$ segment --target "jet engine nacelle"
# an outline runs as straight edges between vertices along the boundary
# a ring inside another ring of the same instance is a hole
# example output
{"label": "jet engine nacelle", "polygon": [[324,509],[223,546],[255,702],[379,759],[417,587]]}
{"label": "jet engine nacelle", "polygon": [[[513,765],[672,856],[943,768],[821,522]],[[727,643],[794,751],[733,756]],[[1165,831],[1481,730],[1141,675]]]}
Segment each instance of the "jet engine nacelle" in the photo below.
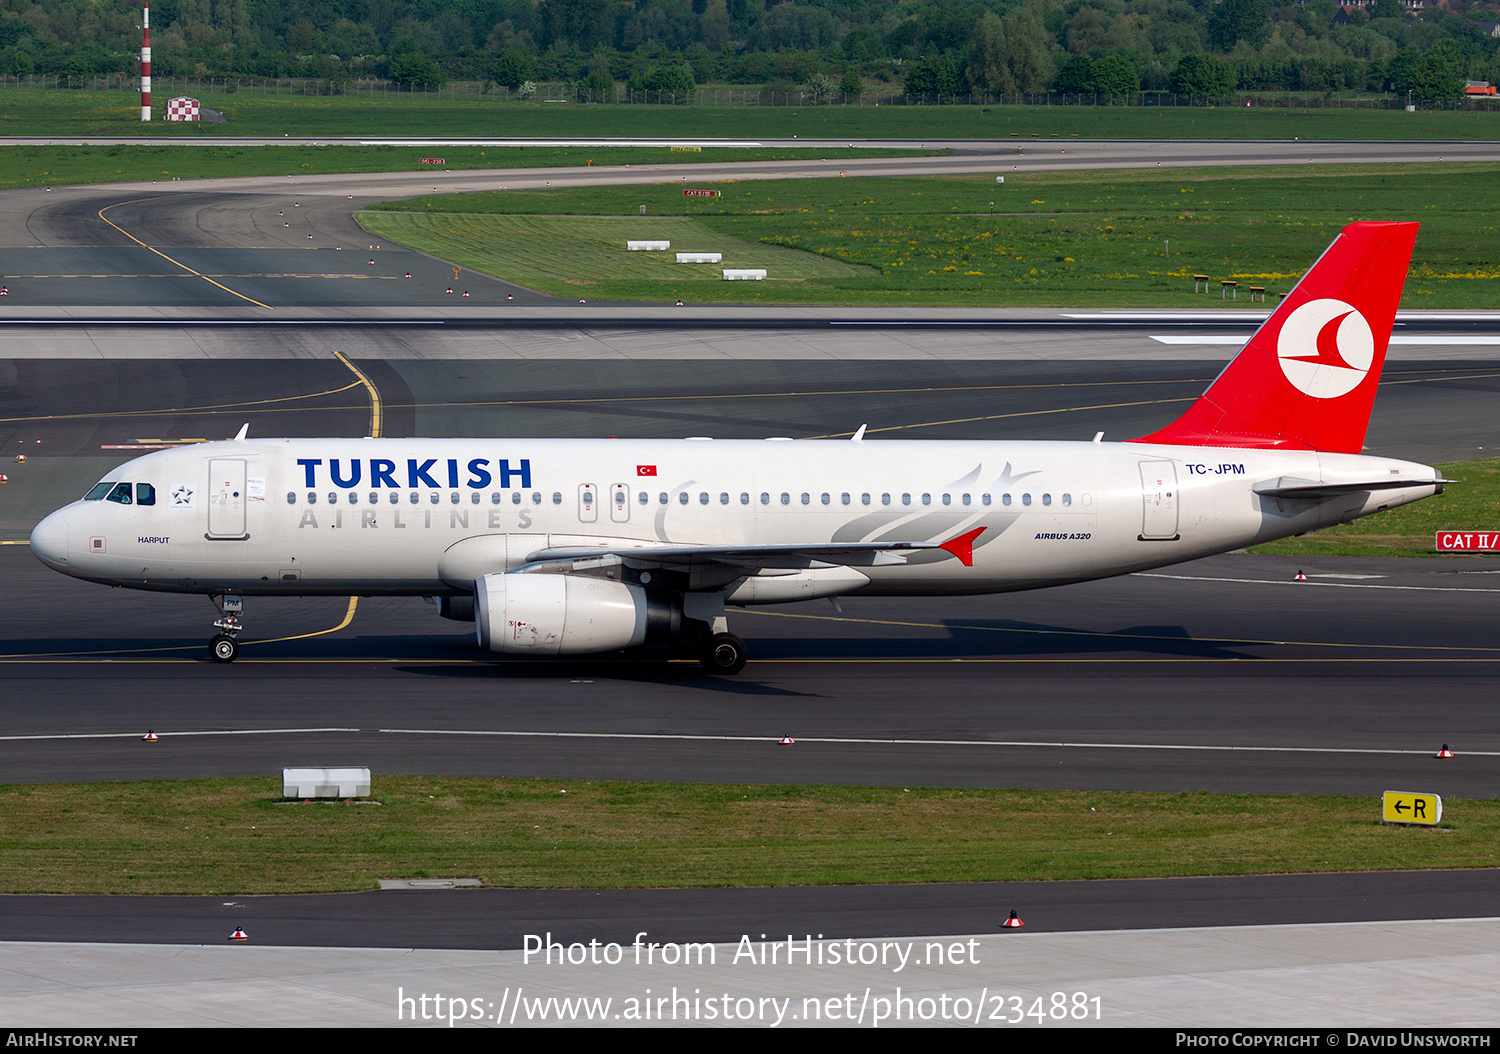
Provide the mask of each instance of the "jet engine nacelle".
{"label": "jet engine nacelle", "polygon": [[647,643],[652,604],[644,588],[607,580],[573,575],[492,573],[475,580],[474,606],[477,638],[480,647],[504,654],[573,655],[613,651]]}

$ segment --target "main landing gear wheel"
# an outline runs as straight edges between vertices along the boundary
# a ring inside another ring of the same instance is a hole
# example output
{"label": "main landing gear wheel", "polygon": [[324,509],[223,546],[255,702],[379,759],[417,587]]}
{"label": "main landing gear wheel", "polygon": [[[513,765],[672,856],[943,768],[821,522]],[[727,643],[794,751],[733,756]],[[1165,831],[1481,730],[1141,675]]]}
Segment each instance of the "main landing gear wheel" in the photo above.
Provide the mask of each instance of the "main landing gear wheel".
{"label": "main landing gear wheel", "polygon": [[701,661],[707,672],[722,675],[733,675],[738,673],[745,667],[748,657],[747,646],[742,639],[731,633],[721,633],[713,637],[703,655]]}
{"label": "main landing gear wheel", "polygon": [[218,634],[210,642],[210,653],[213,660],[219,663],[231,663],[236,659],[239,647],[235,638],[226,634]]}

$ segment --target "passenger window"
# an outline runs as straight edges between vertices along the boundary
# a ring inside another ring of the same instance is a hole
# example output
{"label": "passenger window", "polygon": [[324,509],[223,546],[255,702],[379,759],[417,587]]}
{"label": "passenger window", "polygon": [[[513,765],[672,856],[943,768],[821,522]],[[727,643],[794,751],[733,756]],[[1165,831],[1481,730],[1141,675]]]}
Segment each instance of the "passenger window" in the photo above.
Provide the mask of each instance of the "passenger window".
{"label": "passenger window", "polygon": [[[521,492],[512,492],[512,505],[520,505],[522,500]],[[592,502],[592,495],[587,493],[585,495],[585,504]]]}
{"label": "passenger window", "polygon": [[946,506],[951,505],[952,501],[952,497],[951,494],[945,493],[942,496],[942,504]]}
{"label": "passenger window", "polygon": [[1052,502],[1052,497],[1049,492],[1042,495],[1042,504],[1045,506],[1050,506]]}
{"label": "passenger window", "polygon": [[1023,506],[1030,506],[1032,502],[1031,496],[1029,492],[1022,494],[1022,502]]}
{"label": "passenger window", "polygon": [[562,496],[560,492],[554,492],[552,499],[552,503],[559,506],[562,502]]}
{"label": "passenger window", "polygon": [[760,495],[760,504],[764,506],[770,504],[770,495],[766,492],[762,492]]}
{"label": "passenger window", "polygon": [[700,492],[699,501],[701,505],[708,505],[710,500],[710,496],[708,492]]}
{"label": "passenger window", "polygon": [[821,494],[821,503],[826,506],[831,503],[831,495],[825,492]]}
{"label": "passenger window", "polygon": [[[372,491],[369,495],[369,504],[374,505],[378,505],[379,501],[379,494]],[[475,498],[476,504],[478,500],[477,492]]]}
{"label": "passenger window", "polygon": [[841,504],[847,506],[851,504],[851,495],[847,492],[843,492],[841,495]]}
{"label": "passenger window", "polygon": [[805,506],[810,504],[810,494],[807,492],[802,492],[800,498],[801,504]]}
{"label": "passenger window", "polygon": [[924,493],[921,499],[923,506],[931,506],[931,495],[928,493]]}
{"label": "passenger window", "polygon": [[690,495],[685,491],[679,493],[679,504],[686,505],[690,502]]}
{"label": "passenger window", "polygon": [[294,505],[296,502],[296,492],[288,492],[287,497],[287,503],[290,505]]}
{"label": "passenger window", "polygon": [[499,492],[492,492],[490,498],[492,505],[498,505],[501,501],[501,496]]}
{"label": "passenger window", "polygon": [[985,493],[982,497],[982,503],[985,507],[991,505],[992,501],[992,497],[989,493]]}
{"label": "passenger window", "polygon": [[649,494],[643,490],[638,493],[638,503],[642,505],[647,505],[649,502]]}
{"label": "passenger window", "polygon": [[83,500],[90,501],[102,500],[109,492],[114,485],[114,482],[101,482],[92,487],[89,492],[85,495]]}
{"label": "passenger window", "polygon": [[128,505],[132,504],[132,489],[130,483],[118,483],[108,495],[107,500],[117,503]]}
{"label": "passenger window", "polygon": [[431,492],[430,497],[430,504],[435,505],[440,504],[440,496],[438,492]]}
{"label": "passenger window", "polygon": [[908,493],[902,493],[902,504],[908,506],[911,504],[911,495]]}
{"label": "passenger window", "polygon": [[410,499],[409,497],[410,504],[415,505],[419,504],[419,493],[414,491],[410,493]]}
{"label": "passenger window", "polygon": [[740,503],[747,506],[750,502],[750,496],[748,492],[742,492],[740,496]]}
{"label": "passenger window", "polygon": [[393,491],[389,495],[389,504],[395,505],[399,503],[399,494]]}
{"label": "passenger window", "polygon": [[[351,491],[348,495],[348,500],[350,504],[357,504],[357,493]],[[456,501],[458,495],[454,495]]]}
{"label": "passenger window", "polygon": [[785,506],[790,504],[790,494],[787,492],[781,492],[780,499],[781,504]]}
{"label": "passenger window", "polygon": [[720,504],[727,506],[730,502],[730,495],[726,492],[721,492],[720,497]]}
{"label": "passenger window", "polygon": [[891,496],[888,492],[881,495],[881,501],[882,505],[889,506],[891,503]]}
{"label": "passenger window", "polygon": [[1006,506],[1010,506],[1012,502],[1011,496],[1008,492],[1002,495],[1002,505]]}
{"label": "passenger window", "polygon": [[962,496],[962,505],[967,506],[971,504],[971,495],[968,493],[964,493]]}
{"label": "passenger window", "polygon": [[471,491],[471,504],[476,505],[480,504],[481,496],[478,491]]}
{"label": "passenger window", "polygon": [[309,492],[307,496],[308,504],[317,504],[317,496],[315,492]]}
{"label": "passenger window", "polygon": [[661,492],[659,495],[659,504],[666,505],[669,503],[669,495],[665,492]]}
{"label": "passenger window", "polygon": [[[338,494],[335,492],[329,492],[327,496],[328,503],[331,505],[336,505],[338,500]],[[434,495],[434,501],[436,501],[436,495]]]}
{"label": "passenger window", "polygon": [[542,497],[541,492],[532,492],[532,505],[540,505],[542,502]]}
{"label": "passenger window", "polygon": [[862,493],[861,498],[861,504],[867,506],[871,504],[871,495],[868,493]]}
{"label": "passenger window", "polygon": [[153,485],[139,482],[136,486],[136,504],[143,506],[155,506],[155,489]]}
{"label": "passenger window", "polygon": [[1064,493],[1061,498],[1062,504],[1065,507],[1071,506],[1072,501],[1070,493]]}

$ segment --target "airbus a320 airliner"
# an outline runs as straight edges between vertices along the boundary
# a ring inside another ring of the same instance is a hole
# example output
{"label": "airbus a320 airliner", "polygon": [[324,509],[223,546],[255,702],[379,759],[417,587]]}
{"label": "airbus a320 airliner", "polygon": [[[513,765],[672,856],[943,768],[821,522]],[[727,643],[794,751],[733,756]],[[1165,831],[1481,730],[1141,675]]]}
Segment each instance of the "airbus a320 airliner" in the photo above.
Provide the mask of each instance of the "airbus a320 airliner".
{"label": "airbus a320 airliner", "polygon": [[128,462],[34,528],[30,548],[46,565],[72,576],[114,586],[209,595],[220,608],[209,653],[222,663],[237,657],[243,597],[286,595],[416,595],[432,598],[446,617],[475,621],[478,646],[509,656],[583,655],[661,643],[698,656],[710,672],[734,674],[746,664],[746,644],[727,629],[727,608],[854,595],[954,596],[1024,590],[1127,574],[1315,530],[1440,493],[1444,482],[1432,467],[1360,454],[1418,224],[1362,222],[1348,226],[1185,415],[1159,432],[1126,442],[878,441],[810,441],[430,439],[246,439],[156,451]]}

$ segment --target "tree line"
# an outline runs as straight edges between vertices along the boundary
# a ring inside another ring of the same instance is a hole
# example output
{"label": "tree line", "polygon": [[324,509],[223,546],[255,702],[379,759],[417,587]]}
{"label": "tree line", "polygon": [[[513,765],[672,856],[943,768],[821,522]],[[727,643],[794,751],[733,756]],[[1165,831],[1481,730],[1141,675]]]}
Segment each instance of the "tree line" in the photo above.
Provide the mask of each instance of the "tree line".
{"label": "tree line", "polygon": [[[1111,96],[1154,90],[1213,97],[1240,91],[1408,91],[1425,100],[1459,94],[1466,78],[1500,83],[1500,6],[1456,0],[1412,12],[1393,0],[1347,9],[1327,0],[1278,5],[1269,0],[953,0],[916,5],[907,0],[158,0],[152,6],[154,71],[178,77],[313,77],[336,81],[377,78],[405,85],[436,85],[457,78],[516,89],[533,80],[572,81],[603,97],[624,85],[627,89],[689,94],[698,84],[803,85],[851,94],[879,85],[925,95],[1056,92]],[[0,73],[88,76],[130,75],[138,62],[140,10],[128,0],[0,0]]]}

